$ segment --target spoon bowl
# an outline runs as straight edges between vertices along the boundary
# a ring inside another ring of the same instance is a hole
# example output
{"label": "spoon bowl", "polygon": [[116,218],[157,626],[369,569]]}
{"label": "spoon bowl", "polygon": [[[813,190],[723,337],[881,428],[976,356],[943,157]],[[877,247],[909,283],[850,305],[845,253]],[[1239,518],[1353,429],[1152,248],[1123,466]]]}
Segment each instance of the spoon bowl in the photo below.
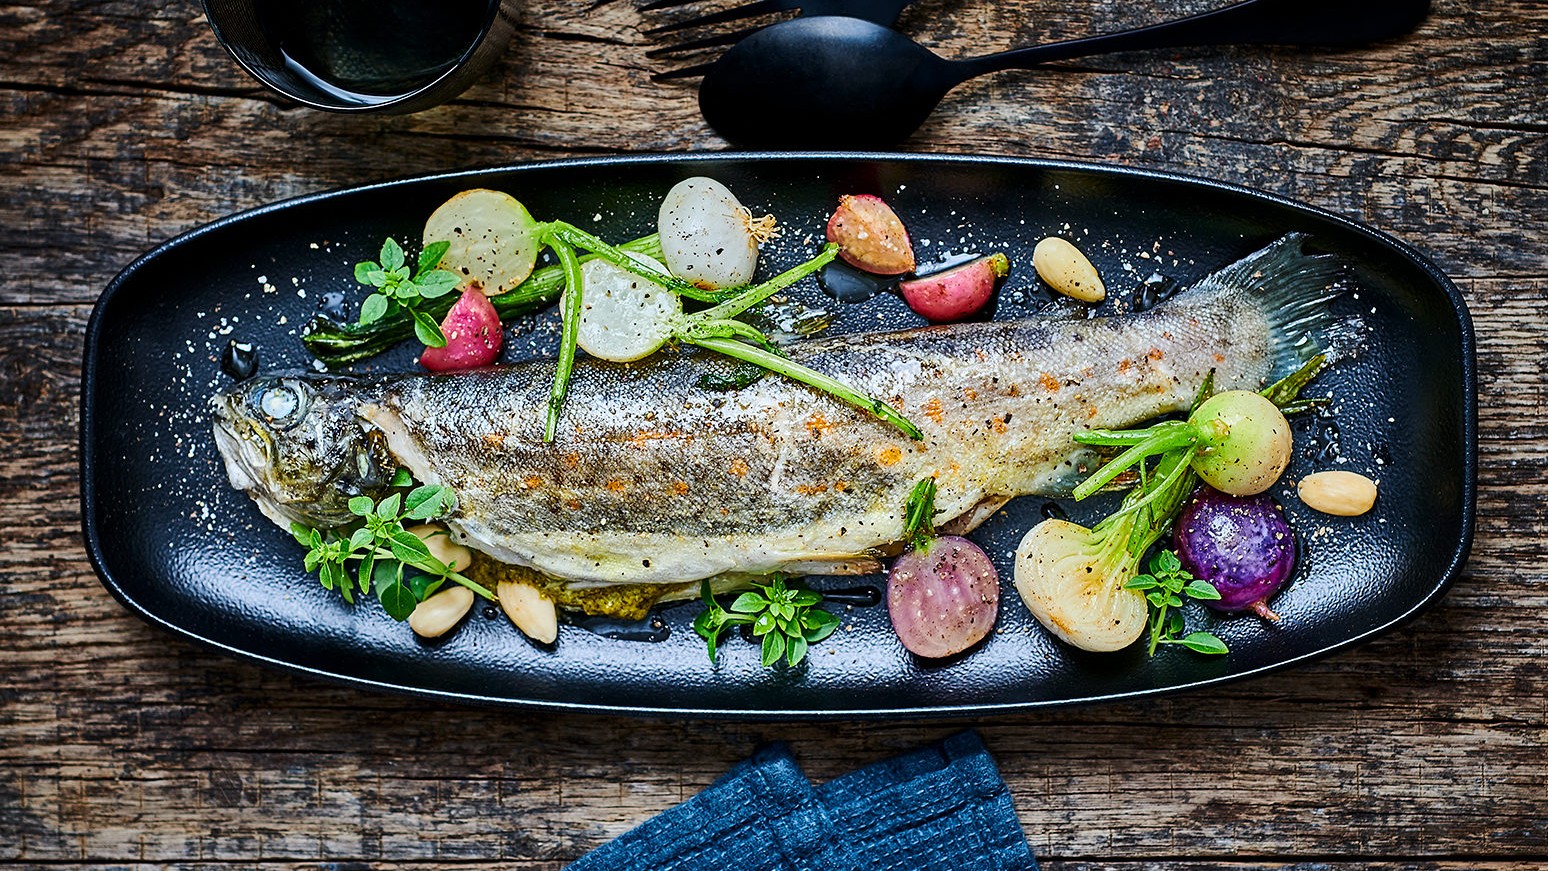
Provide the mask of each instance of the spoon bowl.
{"label": "spoon bowl", "polygon": [[731,48],[706,74],[699,91],[700,108],[711,127],[736,146],[796,148],[819,143],[829,146],[865,148],[890,145],[907,137],[923,123],[952,84],[942,75],[951,64],[888,27],[853,18],[829,16],[794,19],[764,28]]}

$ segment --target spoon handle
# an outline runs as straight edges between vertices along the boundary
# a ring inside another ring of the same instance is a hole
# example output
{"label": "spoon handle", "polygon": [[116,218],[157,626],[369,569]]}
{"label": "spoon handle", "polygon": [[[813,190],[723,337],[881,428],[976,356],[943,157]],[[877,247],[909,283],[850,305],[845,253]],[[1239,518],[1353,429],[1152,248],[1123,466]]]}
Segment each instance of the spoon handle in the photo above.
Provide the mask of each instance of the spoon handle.
{"label": "spoon handle", "polygon": [[958,81],[1005,69],[1028,69],[1050,62],[1108,53],[1148,49],[1243,44],[1314,46],[1358,45],[1401,35],[1411,31],[1427,14],[1431,0],[1247,0],[1228,7],[1169,22],[1136,29],[1025,48],[955,62],[952,72],[962,77]]}

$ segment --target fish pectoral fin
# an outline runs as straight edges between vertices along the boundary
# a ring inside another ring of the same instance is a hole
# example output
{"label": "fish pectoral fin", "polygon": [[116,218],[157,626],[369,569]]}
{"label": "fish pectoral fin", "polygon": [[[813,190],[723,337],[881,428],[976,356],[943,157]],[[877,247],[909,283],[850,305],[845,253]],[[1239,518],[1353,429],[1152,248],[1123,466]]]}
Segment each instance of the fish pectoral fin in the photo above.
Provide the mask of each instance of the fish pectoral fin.
{"label": "fish pectoral fin", "polygon": [[435,483],[431,475],[431,462],[418,441],[412,434],[406,421],[398,412],[386,406],[373,403],[363,403],[357,411],[357,415],[364,425],[379,435],[380,442],[385,444],[385,450],[392,460],[409,471],[420,483]]}
{"label": "fish pectoral fin", "polygon": [[1012,496],[992,495],[982,499],[968,510],[938,527],[939,533],[950,535],[964,535],[979,526],[1011,500]]}

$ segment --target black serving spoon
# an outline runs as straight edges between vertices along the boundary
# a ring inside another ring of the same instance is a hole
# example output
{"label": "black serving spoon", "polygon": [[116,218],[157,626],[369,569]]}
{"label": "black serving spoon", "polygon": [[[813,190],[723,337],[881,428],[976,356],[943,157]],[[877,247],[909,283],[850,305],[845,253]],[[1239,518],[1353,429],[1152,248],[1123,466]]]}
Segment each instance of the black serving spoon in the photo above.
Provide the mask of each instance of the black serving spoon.
{"label": "black serving spoon", "polygon": [[897,143],[917,129],[948,91],[971,78],[1002,70],[1031,68],[1050,62],[1119,51],[1232,44],[1315,46],[1358,45],[1409,33],[1427,15],[1430,0],[1248,0],[1226,8],[1154,26],[960,60],[945,60],[895,31],[867,21],[837,16],[799,18],[766,27],[734,46],[707,71],[699,93],[700,108],[711,127],[734,144],[746,147],[799,148],[880,147]]}

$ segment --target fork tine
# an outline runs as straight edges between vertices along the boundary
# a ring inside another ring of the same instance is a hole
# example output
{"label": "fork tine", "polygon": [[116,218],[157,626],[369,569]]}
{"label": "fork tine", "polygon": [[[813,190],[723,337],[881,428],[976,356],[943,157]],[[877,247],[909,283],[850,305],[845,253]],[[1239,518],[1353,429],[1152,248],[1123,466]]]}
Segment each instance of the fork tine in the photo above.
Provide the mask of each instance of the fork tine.
{"label": "fork tine", "polygon": [[738,20],[797,7],[799,2],[793,3],[788,0],[755,0],[746,4],[661,26],[645,31],[646,36],[654,36],[689,28],[704,26]]}
{"label": "fork tine", "polygon": [[761,28],[749,28],[725,34],[720,34],[686,42],[655,48],[644,53],[647,58],[659,58],[667,55],[689,53],[697,50],[736,43],[756,32]]}
{"label": "fork tine", "polygon": [[648,12],[688,5],[692,3],[699,2],[699,0],[651,0],[653,1],[639,7],[639,12]]}
{"label": "fork tine", "polygon": [[709,62],[675,70],[670,70],[665,72],[653,74],[650,79],[655,82],[662,82],[699,76],[703,76],[714,66],[714,62]]}

